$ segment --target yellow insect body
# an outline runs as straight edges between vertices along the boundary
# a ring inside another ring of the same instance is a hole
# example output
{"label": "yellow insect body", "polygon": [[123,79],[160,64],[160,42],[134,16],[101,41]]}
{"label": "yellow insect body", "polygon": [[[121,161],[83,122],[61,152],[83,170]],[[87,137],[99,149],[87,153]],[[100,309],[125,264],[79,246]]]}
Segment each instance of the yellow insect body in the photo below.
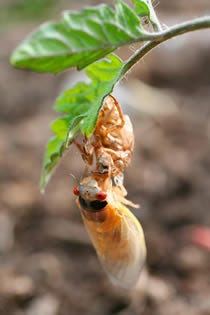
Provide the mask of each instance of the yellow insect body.
{"label": "yellow insect body", "polygon": [[95,248],[100,261],[104,269],[113,283],[120,285],[121,287],[128,288],[134,287],[137,282],[145,260],[146,250],[144,236],[142,228],[140,224],[133,214],[122,204],[117,202],[115,203],[108,203],[102,210],[95,212],[86,211],[80,207],[83,220]]}

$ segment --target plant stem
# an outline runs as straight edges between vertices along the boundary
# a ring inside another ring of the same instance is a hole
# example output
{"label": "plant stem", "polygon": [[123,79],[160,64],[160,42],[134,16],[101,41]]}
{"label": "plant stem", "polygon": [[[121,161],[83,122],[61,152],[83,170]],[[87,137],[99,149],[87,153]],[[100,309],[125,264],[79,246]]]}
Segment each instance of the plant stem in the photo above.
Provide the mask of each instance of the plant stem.
{"label": "plant stem", "polygon": [[158,18],[155,11],[151,0],[146,0],[146,2],[147,2],[150,9],[150,19],[152,24],[155,31],[162,31],[162,28]]}
{"label": "plant stem", "polygon": [[193,31],[199,30],[201,29],[210,28],[210,16],[206,16],[206,17],[197,18],[193,20],[187,21],[183,23],[178,24],[169,28],[169,29],[156,33],[150,33],[151,37],[151,40],[144,45],[138,50],[137,49],[136,53],[129,58],[124,65],[122,75],[126,73],[127,71],[131,69],[132,66],[142,58],[151,50],[157,46],[161,43],[179,35]]}

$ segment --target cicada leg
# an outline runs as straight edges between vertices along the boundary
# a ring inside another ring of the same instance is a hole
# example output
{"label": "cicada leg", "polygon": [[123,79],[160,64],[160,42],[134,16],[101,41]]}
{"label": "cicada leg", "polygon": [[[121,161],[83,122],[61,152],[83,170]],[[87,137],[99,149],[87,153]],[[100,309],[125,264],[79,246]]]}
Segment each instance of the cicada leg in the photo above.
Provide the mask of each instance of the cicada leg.
{"label": "cicada leg", "polygon": [[88,141],[88,139],[84,138],[82,144],[80,143],[75,139],[73,141],[74,144],[76,145],[80,152],[83,160],[85,163],[85,169],[83,175],[83,177],[86,177],[89,171],[89,170],[93,163],[94,148],[93,147]]}

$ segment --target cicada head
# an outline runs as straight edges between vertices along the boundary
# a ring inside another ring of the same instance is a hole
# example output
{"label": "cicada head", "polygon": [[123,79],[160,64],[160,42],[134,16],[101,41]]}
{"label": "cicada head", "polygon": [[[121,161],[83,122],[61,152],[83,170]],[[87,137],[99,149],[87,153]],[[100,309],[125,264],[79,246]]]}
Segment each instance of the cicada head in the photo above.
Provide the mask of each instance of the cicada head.
{"label": "cicada head", "polygon": [[107,199],[108,193],[102,189],[99,185],[99,184],[93,177],[89,176],[89,177],[84,178],[79,185],[75,187],[73,191],[75,195],[79,196],[78,200],[80,208],[84,210],[92,212],[96,212],[102,210],[107,204],[108,203],[106,199]]}
{"label": "cicada head", "polygon": [[104,178],[102,177],[104,176],[99,176],[98,174],[94,174],[91,176],[85,177],[80,183],[79,185],[75,187],[73,191],[75,195],[80,196],[85,199],[90,201],[93,200],[105,200],[107,197],[112,187],[112,183],[110,179]]}
{"label": "cicada head", "polygon": [[101,190],[96,180],[91,177],[87,177],[82,180],[83,181],[79,184],[78,189],[79,195],[83,198],[88,200],[92,200],[96,199],[96,196],[100,191]]}

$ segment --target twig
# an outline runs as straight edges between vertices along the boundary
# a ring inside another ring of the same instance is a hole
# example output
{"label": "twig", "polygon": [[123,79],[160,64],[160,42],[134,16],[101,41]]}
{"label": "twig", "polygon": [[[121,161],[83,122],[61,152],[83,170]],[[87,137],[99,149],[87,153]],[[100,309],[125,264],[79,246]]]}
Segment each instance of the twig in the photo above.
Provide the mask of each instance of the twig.
{"label": "twig", "polygon": [[130,57],[124,65],[122,74],[124,74],[129,70],[130,70],[132,66],[142,58],[150,51],[161,43],[167,41],[167,40],[182,34],[202,29],[210,28],[210,16],[206,16],[206,17],[197,18],[193,20],[184,22],[171,27],[169,29],[161,31],[156,33],[152,33],[148,34],[148,38],[151,40],[144,45],[138,50],[137,50],[135,54]]}

